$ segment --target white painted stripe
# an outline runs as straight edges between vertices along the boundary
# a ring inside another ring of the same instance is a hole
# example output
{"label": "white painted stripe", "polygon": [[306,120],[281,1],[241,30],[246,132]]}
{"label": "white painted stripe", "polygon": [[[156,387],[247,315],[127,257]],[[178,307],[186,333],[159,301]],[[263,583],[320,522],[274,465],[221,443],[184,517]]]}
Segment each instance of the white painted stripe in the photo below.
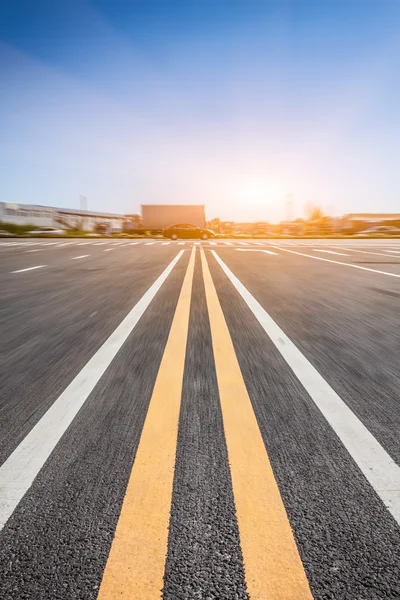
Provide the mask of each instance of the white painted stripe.
{"label": "white painted stripe", "polygon": [[81,256],[72,257],[71,260],[76,260],[85,258],[91,255],[79,255]]}
{"label": "white painted stripe", "polygon": [[354,268],[375,273],[393,277],[400,278],[400,274],[392,273],[370,268],[365,267],[358,265],[333,260],[306,254],[291,250],[279,246],[275,246],[283,251],[306,257],[313,259],[340,265],[352,268]]}
{"label": "white painted stripe", "polygon": [[224,242],[225,246],[226,245],[232,246],[233,244],[230,242]]}
{"label": "white painted stripe", "polygon": [[105,245],[106,245],[110,242],[97,242],[99,243],[95,243],[94,245],[98,246]]}
{"label": "white painted stripe", "polygon": [[143,245],[153,245],[156,243],[154,242],[148,242]]}
{"label": "white painted stripe", "polygon": [[268,250],[264,250],[261,252],[263,252],[270,255],[278,255],[278,253]]}
{"label": "white painted stripe", "polygon": [[34,252],[41,251],[41,249],[33,249],[25,251],[26,253],[30,253]]}
{"label": "white painted stripe", "polygon": [[377,252],[361,250],[357,248],[354,248],[342,247],[340,248],[351,252],[361,253],[365,254],[382,256],[387,257],[388,255],[384,253],[385,251],[384,249],[383,252]]}
{"label": "white painted stripe", "polygon": [[315,249],[314,247],[313,251],[322,253],[326,253],[331,254],[345,256],[349,256],[348,254],[334,251],[330,250],[320,249]]}
{"label": "white painted stripe", "polygon": [[83,242],[76,244],[79,246],[87,245],[93,243],[89,241],[90,242]]}
{"label": "white painted stripe", "polygon": [[392,250],[388,249],[384,251],[387,252],[399,254],[400,252],[400,250]]}
{"label": "white painted stripe", "polygon": [[33,481],[68,427],[122,346],[176,264],[185,251],[180,251],[177,255],[132,309],[115,330],[78,374],[4,463],[0,468],[0,531],[30,487]]}
{"label": "white painted stripe", "polygon": [[230,270],[213,249],[214,257],[246,303],[276,347],[340,439],[347,450],[386,507],[400,525],[400,468],[364,425],[307,359],[252,295]]}
{"label": "white painted stripe", "polygon": [[200,245],[200,242],[194,242],[194,245]]}
{"label": "white painted stripe", "polygon": [[177,246],[178,245],[185,245],[186,242],[178,242]]}
{"label": "white painted stripe", "polygon": [[46,267],[48,265],[39,265],[35,266],[23,269],[13,271],[10,273],[20,273],[24,272],[38,269]]}
{"label": "white painted stripe", "polygon": [[255,245],[265,245],[265,243],[259,242],[254,242]]}
{"label": "white painted stripe", "polygon": [[162,245],[168,245],[172,242],[164,242],[162,243],[160,244]]}
{"label": "white painted stripe", "polygon": [[238,243],[241,245],[247,245],[245,246],[249,245],[248,242],[239,241]]}
{"label": "white painted stripe", "polygon": [[67,243],[63,243],[59,244],[59,247],[65,246],[64,247],[75,243],[73,242],[65,242]]}
{"label": "white painted stripe", "polygon": [[115,249],[113,248],[109,248],[107,249],[102,250],[104,251],[111,251]]}
{"label": "white painted stripe", "polygon": [[217,243],[215,242],[210,242],[210,245],[217,245]]}
{"label": "white painted stripe", "polygon": [[138,242],[131,242],[128,244],[132,246],[133,245],[137,245],[140,243]]}

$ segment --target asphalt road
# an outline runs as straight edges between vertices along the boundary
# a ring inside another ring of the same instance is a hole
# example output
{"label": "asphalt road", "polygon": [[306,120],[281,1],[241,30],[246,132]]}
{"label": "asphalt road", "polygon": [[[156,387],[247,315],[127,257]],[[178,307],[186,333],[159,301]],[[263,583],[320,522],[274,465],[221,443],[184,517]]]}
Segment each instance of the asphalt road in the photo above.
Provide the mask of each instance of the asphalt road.
{"label": "asphalt road", "polygon": [[51,240],[0,240],[0,598],[6,600],[134,599],[143,600],[357,600],[400,599],[400,240],[217,240],[209,242],[142,240]]}

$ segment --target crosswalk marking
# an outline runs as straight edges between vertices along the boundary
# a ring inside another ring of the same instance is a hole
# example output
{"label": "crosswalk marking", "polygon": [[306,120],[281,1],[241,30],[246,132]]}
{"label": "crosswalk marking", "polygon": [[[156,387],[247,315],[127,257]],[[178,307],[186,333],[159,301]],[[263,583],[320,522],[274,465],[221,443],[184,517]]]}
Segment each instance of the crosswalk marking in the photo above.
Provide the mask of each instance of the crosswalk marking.
{"label": "crosswalk marking", "polygon": [[98,600],[131,600],[135,598],[142,600],[155,600],[161,597],[168,539],[168,529],[171,504],[179,416],[185,359],[194,268],[195,252],[193,248],[168,338],[153,391],[121,511],[114,538],[100,588]]}

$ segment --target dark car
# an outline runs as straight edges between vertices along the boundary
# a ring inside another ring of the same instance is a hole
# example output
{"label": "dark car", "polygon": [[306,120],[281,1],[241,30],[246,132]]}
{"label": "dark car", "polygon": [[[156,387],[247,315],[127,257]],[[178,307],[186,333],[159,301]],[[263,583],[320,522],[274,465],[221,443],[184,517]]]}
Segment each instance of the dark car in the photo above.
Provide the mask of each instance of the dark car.
{"label": "dark car", "polygon": [[215,237],[215,235],[213,231],[195,226],[190,224],[178,224],[168,228],[164,230],[163,235],[168,238],[175,240],[179,238],[194,238],[198,239],[207,240],[208,238]]}

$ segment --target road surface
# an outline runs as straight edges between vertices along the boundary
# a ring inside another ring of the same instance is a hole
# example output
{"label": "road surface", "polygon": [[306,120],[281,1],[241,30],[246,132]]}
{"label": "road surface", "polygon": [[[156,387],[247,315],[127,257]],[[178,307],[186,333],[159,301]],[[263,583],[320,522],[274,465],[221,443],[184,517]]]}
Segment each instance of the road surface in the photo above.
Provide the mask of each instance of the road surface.
{"label": "road surface", "polygon": [[110,599],[179,600],[371,600],[400,598],[400,240],[214,240],[205,242],[156,240],[50,240],[0,240],[0,597],[4,600]]}

